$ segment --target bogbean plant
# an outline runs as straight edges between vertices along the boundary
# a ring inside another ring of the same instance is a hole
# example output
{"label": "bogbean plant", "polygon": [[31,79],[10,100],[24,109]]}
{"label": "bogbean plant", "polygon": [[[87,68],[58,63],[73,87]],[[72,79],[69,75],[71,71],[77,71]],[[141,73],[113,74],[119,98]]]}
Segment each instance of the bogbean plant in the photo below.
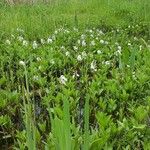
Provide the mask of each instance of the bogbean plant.
{"label": "bogbean plant", "polygon": [[150,111],[150,65],[149,61],[150,55],[150,50],[148,40],[148,33],[143,33],[147,27],[139,24],[121,28],[119,27],[115,28],[102,26],[101,28],[82,29],[72,28],[65,28],[61,27],[57,29],[48,37],[41,39],[36,39],[30,40],[26,39],[26,33],[21,29],[17,29],[17,34],[3,39],[0,45],[1,49],[0,62],[1,62],[0,73],[0,110],[1,114],[0,121],[0,126],[1,144],[2,148],[9,148],[10,144],[15,149],[27,149],[32,150],[36,149],[69,150],[77,150],[81,149],[85,150],[116,149],[122,149],[126,150],[135,149],[143,149],[148,150],[150,146],[150,123],[149,119]]}

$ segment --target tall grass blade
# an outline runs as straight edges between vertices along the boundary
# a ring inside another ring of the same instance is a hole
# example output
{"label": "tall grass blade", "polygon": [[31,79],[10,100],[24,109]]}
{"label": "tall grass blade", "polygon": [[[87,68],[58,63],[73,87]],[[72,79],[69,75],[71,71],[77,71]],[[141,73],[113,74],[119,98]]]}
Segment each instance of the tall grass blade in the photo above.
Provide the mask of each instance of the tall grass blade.
{"label": "tall grass blade", "polygon": [[89,94],[86,99],[84,111],[84,141],[83,150],[89,150],[89,142],[90,144],[89,135],[89,101],[90,99]]}

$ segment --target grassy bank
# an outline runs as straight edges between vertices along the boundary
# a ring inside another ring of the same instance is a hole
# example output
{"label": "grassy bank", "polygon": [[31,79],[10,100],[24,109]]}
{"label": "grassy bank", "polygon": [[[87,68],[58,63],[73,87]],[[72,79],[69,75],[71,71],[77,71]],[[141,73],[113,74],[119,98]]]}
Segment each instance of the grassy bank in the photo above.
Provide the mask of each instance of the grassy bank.
{"label": "grassy bank", "polygon": [[0,25],[1,33],[8,33],[13,32],[17,28],[23,28],[26,32],[30,38],[35,37],[39,37],[47,35],[55,28],[62,26],[77,26],[81,28],[94,26],[98,26],[102,24],[107,24],[107,26],[128,26],[129,24],[133,24],[141,22],[145,24],[149,24],[150,13],[149,12],[150,7],[147,0],[139,1],[141,0],[131,0],[133,1],[128,0],[124,1],[116,0],[109,1],[103,0],[91,0],[85,1],[87,0],[77,1],[79,0],[71,1],[71,0],[66,2],[58,0],[46,5],[40,4],[30,5],[23,6],[25,5],[18,5],[10,7],[11,6],[1,6],[1,15],[0,17],[1,23]]}

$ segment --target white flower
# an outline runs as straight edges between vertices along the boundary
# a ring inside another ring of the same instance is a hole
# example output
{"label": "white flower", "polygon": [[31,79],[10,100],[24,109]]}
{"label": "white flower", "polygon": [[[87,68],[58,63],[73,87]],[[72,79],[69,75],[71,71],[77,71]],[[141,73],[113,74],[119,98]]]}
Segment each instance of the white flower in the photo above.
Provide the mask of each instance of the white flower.
{"label": "white flower", "polygon": [[119,32],[121,30],[118,29],[115,31]]}
{"label": "white flower", "polygon": [[78,55],[77,58],[78,61],[82,61],[82,56],[80,55]]}
{"label": "white flower", "polygon": [[68,50],[65,54],[66,56],[70,56],[70,52]]}
{"label": "white flower", "polygon": [[21,42],[25,39],[21,36],[18,36],[18,40]]}
{"label": "white flower", "polygon": [[82,57],[85,58],[86,58],[87,55],[85,51],[82,52]]}
{"label": "white flower", "polygon": [[37,41],[33,41],[33,46],[32,44],[34,50],[35,49],[38,47],[38,46],[36,42]]}
{"label": "white flower", "polygon": [[74,72],[73,77],[72,75],[73,78],[78,77],[79,77],[79,74],[76,72],[78,71]]}
{"label": "white flower", "polygon": [[93,71],[97,71],[96,66],[96,62],[97,61],[93,60],[90,66],[91,70]]}
{"label": "white flower", "polygon": [[6,40],[6,42],[5,40],[6,44],[10,45],[11,44],[10,40]]}
{"label": "white flower", "polygon": [[78,32],[78,29],[74,27],[73,30],[77,32]]}
{"label": "white flower", "polygon": [[63,75],[61,75],[59,79],[60,79],[60,83],[66,85],[67,80],[68,81],[66,77]]}
{"label": "white flower", "polygon": [[136,78],[136,74],[134,70],[132,73],[132,76],[135,80]]}
{"label": "white flower", "polygon": [[18,33],[19,32],[22,32],[23,34],[24,30],[23,29],[17,28]]}
{"label": "white flower", "polygon": [[45,40],[43,39],[40,40],[42,45],[43,44],[45,43]]}
{"label": "white flower", "polygon": [[64,33],[70,33],[70,31],[68,30],[64,30]]}
{"label": "white flower", "polygon": [[57,34],[58,34],[58,31],[56,29],[54,33]]}
{"label": "white flower", "polygon": [[50,38],[48,38],[47,41],[48,45],[50,42],[50,44],[54,41]]}
{"label": "white flower", "polygon": [[78,47],[77,46],[73,46],[73,48],[76,52],[78,49]]}
{"label": "white flower", "polygon": [[100,38],[97,37],[94,39],[98,40]]}
{"label": "white flower", "polygon": [[103,35],[104,34],[102,30],[100,30],[98,31],[100,35]]}
{"label": "white flower", "polygon": [[116,53],[116,55],[121,55],[121,51],[119,50],[117,50]]}
{"label": "white flower", "polygon": [[33,80],[39,80],[39,77],[35,75],[33,76]]}
{"label": "white flower", "polygon": [[119,50],[118,50],[114,53],[116,56],[121,55],[121,51]]}
{"label": "white flower", "polygon": [[140,52],[142,49],[142,45],[139,46]]}
{"label": "white flower", "polygon": [[86,43],[84,39],[82,42],[82,45],[83,47],[86,46]]}
{"label": "white flower", "polygon": [[25,66],[25,62],[23,61],[19,61],[19,65],[24,66]]}
{"label": "white flower", "polygon": [[112,30],[112,34],[113,33],[116,31]]}
{"label": "white flower", "polygon": [[41,61],[41,58],[39,57],[36,58],[37,61]]}
{"label": "white flower", "polygon": [[128,43],[128,46],[131,46],[131,43]]}
{"label": "white flower", "polygon": [[94,30],[89,30],[90,33],[94,32],[92,31]]}
{"label": "white flower", "polygon": [[28,41],[24,40],[23,41],[23,46],[28,46]]}
{"label": "white flower", "polygon": [[63,46],[61,46],[61,50],[65,50],[65,47]]}
{"label": "white flower", "polygon": [[95,36],[92,34],[89,36],[93,38]]}
{"label": "white flower", "polygon": [[94,40],[90,42],[92,43],[89,45],[94,46],[95,46],[95,41]]}
{"label": "white flower", "polygon": [[100,43],[103,44],[106,42],[104,40],[100,40]]}
{"label": "white flower", "polygon": [[110,61],[104,61],[106,62],[101,62],[106,65],[110,65]]}
{"label": "white flower", "polygon": [[119,48],[117,49],[121,51],[122,47],[121,49],[121,46],[116,47]]}
{"label": "white flower", "polygon": [[134,40],[137,41],[139,39],[136,37],[134,37]]}
{"label": "white flower", "polygon": [[98,49],[97,54],[101,54],[102,52],[103,51],[99,50]]}
{"label": "white flower", "polygon": [[122,50],[121,46],[118,45],[117,47],[117,51],[114,53],[116,56],[121,55],[121,50]]}

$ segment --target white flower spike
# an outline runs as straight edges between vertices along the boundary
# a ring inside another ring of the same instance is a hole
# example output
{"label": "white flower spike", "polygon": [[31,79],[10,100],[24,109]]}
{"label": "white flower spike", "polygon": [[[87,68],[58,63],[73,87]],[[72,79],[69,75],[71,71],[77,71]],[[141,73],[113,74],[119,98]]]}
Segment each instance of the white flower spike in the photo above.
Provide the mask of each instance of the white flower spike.
{"label": "white flower spike", "polygon": [[97,71],[96,66],[96,62],[97,61],[93,60],[90,67],[92,71]]}
{"label": "white flower spike", "polygon": [[78,61],[82,61],[82,56],[80,55],[78,55],[77,58]]}
{"label": "white flower spike", "polygon": [[60,83],[66,85],[67,80],[68,81],[66,77],[63,75],[61,75],[59,79],[60,79]]}
{"label": "white flower spike", "polygon": [[28,46],[28,41],[24,40],[23,41],[23,46],[27,46],[26,47]]}
{"label": "white flower spike", "polygon": [[38,46],[36,42],[37,41],[34,41],[32,47],[33,45],[33,49],[36,49]]}
{"label": "white flower spike", "polygon": [[10,40],[6,40],[6,44],[10,45],[11,44]]}

